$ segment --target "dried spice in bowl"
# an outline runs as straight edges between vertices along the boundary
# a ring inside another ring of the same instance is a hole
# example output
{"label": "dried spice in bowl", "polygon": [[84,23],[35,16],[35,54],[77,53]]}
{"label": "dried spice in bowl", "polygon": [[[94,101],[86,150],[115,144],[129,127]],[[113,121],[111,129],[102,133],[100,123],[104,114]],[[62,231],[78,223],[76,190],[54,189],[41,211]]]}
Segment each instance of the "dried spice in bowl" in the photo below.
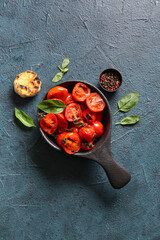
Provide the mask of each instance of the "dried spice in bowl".
{"label": "dried spice in bowl", "polygon": [[122,82],[122,77],[120,73],[115,69],[107,69],[105,70],[100,74],[99,81],[100,84],[103,89],[109,92],[114,92],[121,86]]}

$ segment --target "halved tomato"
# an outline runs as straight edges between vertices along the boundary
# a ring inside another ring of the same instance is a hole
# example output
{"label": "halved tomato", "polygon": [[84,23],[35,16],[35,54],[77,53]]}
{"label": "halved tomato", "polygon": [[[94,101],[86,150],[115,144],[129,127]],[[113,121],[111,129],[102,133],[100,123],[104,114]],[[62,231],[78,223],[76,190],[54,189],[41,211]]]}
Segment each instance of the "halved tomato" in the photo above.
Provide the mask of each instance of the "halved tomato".
{"label": "halved tomato", "polygon": [[82,112],[79,104],[75,103],[70,103],[65,109],[65,116],[68,121],[71,122],[77,121],[82,118]]}
{"label": "halved tomato", "polygon": [[47,95],[47,99],[51,99],[55,98],[60,99],[64,101],[65,101],[66,98],[68,94],[68,89],[60,86],[55,86],[57,87],[52,87],[54,88],[50,89]]}
{"label": "halved tomato", "polygon": [[80,128],[79,131],[79,135],[81,139],[87,142],[89,142],[93,140],[95,133],[94,127],[88,124],[84,125],[86,126]]}
{"label": "halved tomato", "polygon": [[62,113],[58,113],[60,114],[56,114],[56,116],[58,120],[58,130],[59,132],[63,132],[67,130],[68,126],[68,122],[65,117]]}
{"label": "halved tomato", "polygon": [[78,134],[76,133],[70,132],[66,134],[65,137],[62,142],[62,146],[65,152],[69,154],[73,154],[79,151],[81,147],[81,140]]}
{"label": "halved tomato", "polygon": [[42,130],[51,135],[56,131],[58,125],[58,121],[56,116],[54,115],[56,114],[50,113],[48,114],[43,118],[40,120],[40,126]]}
{"label": "halved tomato", "polygon": [[96,134],[96,138],[98,138],[102,135],[104,131],[104,127],[102,123],[99,121],[95,121],[92,125],[94,128]]}
{"label": "halved tomato", "polygon": [[94,146],[93,141],[89,142],[82,142],[81,147],[82,150],[88,151],[94,148]]}
{"label": "halved tomato", "polygon": [[73,98],[77,101],[82,102],[86,100],[86,99],[90,94],[90,90],[85,84],[81,83],[77,83],[74,87],[72,93]]}
{"label": "halved tomato", "polygon": [[91,110],[87,108],[87,110],[86,108],[83,112],[83,116],[84,120],[88,123],[91,123],[95,121],[96,119],[96,114],[94,112],[90,111]]}
{"label": "halved tomato", "polygon": [[86,100],[86,104],[91,111],[95,112],[99,112],[103,111],[103,110],[105,107],[105,103],[101,97],[98,93],[91,93],[90,95]]}
{"label": "halved tomato", "polygon": [[75,102],[74,98],[73,98],[71,93],[68,93],[68,95],[65,100],[65,105],[67,105],[71,103]]}
{"label": "halved tomato", "polygon": [[67,133],[68,132],[64,132],[60,134],[59,133],[57,138],[56,141],[58,146],[62,147],[62,142],[65,137]]}

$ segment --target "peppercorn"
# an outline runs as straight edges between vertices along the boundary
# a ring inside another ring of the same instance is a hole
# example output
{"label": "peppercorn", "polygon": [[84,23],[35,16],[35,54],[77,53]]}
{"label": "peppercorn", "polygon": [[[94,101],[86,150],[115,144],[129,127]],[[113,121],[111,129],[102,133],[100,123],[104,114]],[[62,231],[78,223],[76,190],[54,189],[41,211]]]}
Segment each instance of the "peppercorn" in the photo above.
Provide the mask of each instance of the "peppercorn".
{"label": "peppercorn", "polygon": [[106,72],[108,73],[103,73],[100,78],[100,83],[104,89],[111,91],[113,91],[119,88],[121,83],[121,82],[118,75],[116,73],[110,72]]}

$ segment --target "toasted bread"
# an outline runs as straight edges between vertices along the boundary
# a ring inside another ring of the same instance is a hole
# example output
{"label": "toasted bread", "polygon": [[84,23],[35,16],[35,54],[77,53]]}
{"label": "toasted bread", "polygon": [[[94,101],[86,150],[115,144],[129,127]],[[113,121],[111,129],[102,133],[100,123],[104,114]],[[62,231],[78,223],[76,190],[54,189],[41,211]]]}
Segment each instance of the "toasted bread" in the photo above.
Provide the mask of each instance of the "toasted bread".
{"label": "toasted bread", "polygon": [[27,97],[32,97],[34,96],[40,91],[41,87],[41,81],[37,75],[37,74],[32,71],[28,70],[24,72],[17,75],[14,81],[14,89],[17,94],[24,98]]}

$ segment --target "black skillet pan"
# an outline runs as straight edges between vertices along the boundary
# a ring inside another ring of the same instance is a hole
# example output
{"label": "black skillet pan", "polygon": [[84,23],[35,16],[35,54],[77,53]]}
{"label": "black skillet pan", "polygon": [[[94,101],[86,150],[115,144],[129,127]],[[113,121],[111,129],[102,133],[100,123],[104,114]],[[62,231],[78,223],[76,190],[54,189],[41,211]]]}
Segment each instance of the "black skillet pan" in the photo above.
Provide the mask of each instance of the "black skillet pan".
{"label": "black skillet pan", "polygon": [[[112,154],[111,149],[111,126],[112,124],[110,107],[108,102],[106,98],[99,89],[92,85],[86,82],[80,81],[69,81],[61,83],[56,85],[61,86],[67,88],[70,93],[77,82],[81,82],[85,84],[90,88],[92,92],[97,92],[101,96],[104,101],[106,105],[105,109],[103,111],[103,115],[104,133],[95,145],[95,146],[92,150],[85,152],[79,152],[73,155],[77,156],[87,158],[95,161],[101,165],[104,169],[113,188],[119,189],[123,187],[130,181],[131,177],[129,172],[118,163],[115,160]],[[40,128],[41,133],[45,140],[54,148],[60,151],[62,151],[55,142],[52,136],[51,136],[47,134]],[[47,93],[46,93],[43,98],[42,100],[46,99],[46,97]],[[40,120],[39,118],[38,116],[38,120]],[[39,116],[39,114],[36,115]]]}

